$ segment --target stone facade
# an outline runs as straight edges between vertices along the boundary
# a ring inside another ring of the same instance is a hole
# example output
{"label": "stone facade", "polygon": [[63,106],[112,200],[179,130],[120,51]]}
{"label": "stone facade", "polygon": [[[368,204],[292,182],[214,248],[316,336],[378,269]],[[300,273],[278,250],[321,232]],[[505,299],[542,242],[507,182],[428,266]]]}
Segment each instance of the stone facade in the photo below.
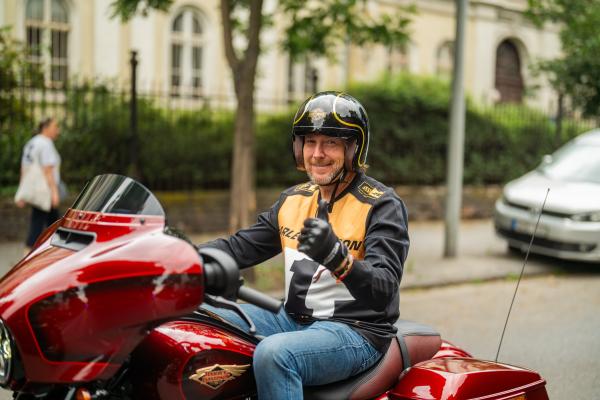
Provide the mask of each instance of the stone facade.
{"label": "stone facade", "polygon": [[[175,0],[169,13],[150,12],[147,17],[137,17],[125,24],[111,18],[110,0],[3,0],[0,4],[0,26],[11,25],[15,36],[26,42],[30,27],[42,26],[52,30],[52,7],[60,5],[67,14],[67,39],[61,50],[65,52],[69,76],[112,79],[125,82],[129,77],[130,50],[137,50],[140,62],[138,87],[142,90],[169,92],[176,80],[183,89],[193,87],[200,98],[219,99],[220,105],[234,105],[230,70],[224,58],[218,0]],[[285,105],[290,100],[302,99],[312,90],[343,89],[349,82],[372,80],[385,71],[405,70],[415,74],[449,76],[452,63],[452,44],[455,22],[455,2],[451,0],[370,0],[365,3],[364,12],[373,15],[397,12],[399,6],[415,3],[417,10],[410,25],[411,41],[404,51],[374,45],[361,47],[339,44],[336,63],[320,57],[307,63],[290,64],[288,55],[278,47],[286,21],[276,15],[274,25],[262,32],[263,53],[260,58],[257,79],[257,106],[262,109]],[[553,58],[560,54],[560,45],[555,25],[538,29],[524,18],[523,13],[527,6],[527,0],[487,0],[469,2],[465,68],[465,87],[477,102],[492,103],[502,98],[498,84],[498,69],[503,63],[498,58],[500,46],[507,43],[512,50],[511,59],[504,60],[512,64],[515,81],[524,83],[521,89],[524,101],[546,109],[553,108],[556,100],[546,81],[532,77],[528,65],[535,60]],[[28,20],[28,7],[33,7],[34,2],[44,6],[46,22]],[[268,13],[276,10],[278,0],[265,0],[264,8]],[[50,39],[47,33],[42,42],[49,45]]]}

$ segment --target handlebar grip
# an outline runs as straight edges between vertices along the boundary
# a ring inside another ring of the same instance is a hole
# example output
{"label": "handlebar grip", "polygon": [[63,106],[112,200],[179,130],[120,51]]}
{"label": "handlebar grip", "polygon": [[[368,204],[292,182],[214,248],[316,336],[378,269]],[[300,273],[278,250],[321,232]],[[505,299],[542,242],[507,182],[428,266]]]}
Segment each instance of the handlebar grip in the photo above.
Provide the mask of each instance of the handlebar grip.
{"label": "handlebar grip", "polygon": [[274,298],[270,296],[264,294],[254,289],[244,286],[240,286],[238,293],[238,298],[248,303],[253,304],[270,311],[276,313],[278,312],[282,305],[282,301]]}

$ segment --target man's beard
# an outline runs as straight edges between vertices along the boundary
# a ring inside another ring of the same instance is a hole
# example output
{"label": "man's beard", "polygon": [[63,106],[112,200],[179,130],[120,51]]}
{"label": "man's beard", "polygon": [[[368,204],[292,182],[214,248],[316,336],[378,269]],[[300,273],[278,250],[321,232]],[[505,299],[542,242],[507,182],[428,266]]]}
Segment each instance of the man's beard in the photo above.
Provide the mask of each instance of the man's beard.
{"label": "man's beard", "polygon": [[318,178],[314,177],[311,173],[311,172],[307,170],[307,174],[312,184],[315,184],[321,186],[326,186],[332,184],[336,178],[340,177],[343,169],[343,165],[340,165],[339,168],[338,168],[331,173],[324,177]]}

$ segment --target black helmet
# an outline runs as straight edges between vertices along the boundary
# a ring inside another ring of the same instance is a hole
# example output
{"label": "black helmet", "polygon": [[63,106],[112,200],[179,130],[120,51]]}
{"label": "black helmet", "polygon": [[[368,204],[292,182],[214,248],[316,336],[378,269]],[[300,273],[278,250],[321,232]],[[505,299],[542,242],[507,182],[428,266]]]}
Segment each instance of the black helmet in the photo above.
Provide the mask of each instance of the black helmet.
{"label": "black helmet", "polygon": [[348,171],[357,171],[365,168],[369,142],[369,126],[367,113],[363,106],[353,97],[344,93],[330,91],[318,93],[306,100],[300,107],[295,115],[292,129],[293,153],[298,170],[305,170],[303,155],[304,136],[310,133],[317,133],[340,138],[349,139],[346,148],[344,168]]}

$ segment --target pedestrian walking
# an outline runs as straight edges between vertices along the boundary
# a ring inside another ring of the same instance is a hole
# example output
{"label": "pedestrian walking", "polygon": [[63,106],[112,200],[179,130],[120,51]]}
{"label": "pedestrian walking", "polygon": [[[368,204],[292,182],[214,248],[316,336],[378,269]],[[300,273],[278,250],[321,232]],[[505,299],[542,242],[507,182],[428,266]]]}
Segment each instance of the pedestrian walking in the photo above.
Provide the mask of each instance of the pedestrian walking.
{"label": "pedestrian walking", "polygon": [[26,247],[25,252],[29,251],[45,228],[49,226],[59,218],[58,208],[61,198],[61,185],[60,169],[61,158],[54,144],[60,133],[60,127],[56,118],[50,117],[42,120],[38,125],[37,134],[26,143],[23,149],[21,164],[21,175],[19,187],[15,199],[16,205],[22,208],[29,204],[31,208],[31,214],[29,228],[25,243]]}

